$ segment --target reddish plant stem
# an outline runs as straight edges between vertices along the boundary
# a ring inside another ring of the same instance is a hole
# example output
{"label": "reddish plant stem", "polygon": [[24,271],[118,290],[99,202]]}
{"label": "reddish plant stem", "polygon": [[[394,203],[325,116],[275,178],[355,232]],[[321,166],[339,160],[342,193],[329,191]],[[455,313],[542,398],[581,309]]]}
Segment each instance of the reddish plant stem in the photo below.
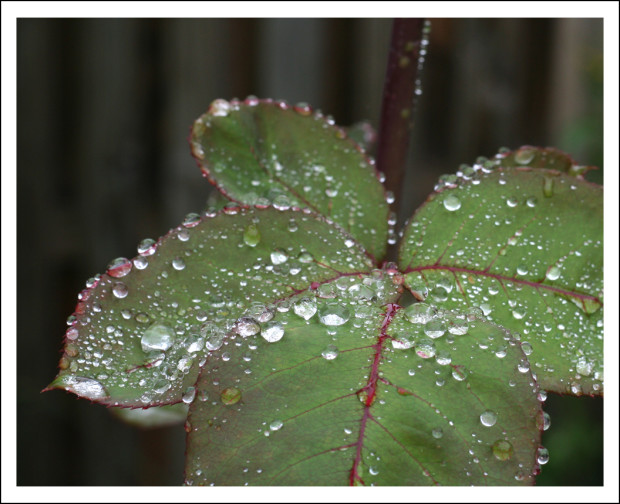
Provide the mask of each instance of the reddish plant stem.
{"label": "reddish plant stem", "polygon": [[391,208],[398,214],[398,208],[404,175],[404,169],[413,123],[412,119],[415,99],[415,84],[418,74],[418,63],[423,35],[424,19],[394,19],[386,76],[384,85],[378,141],[376,165],[378,170],[384,173],[386,178],[385,187],[397,197]]}

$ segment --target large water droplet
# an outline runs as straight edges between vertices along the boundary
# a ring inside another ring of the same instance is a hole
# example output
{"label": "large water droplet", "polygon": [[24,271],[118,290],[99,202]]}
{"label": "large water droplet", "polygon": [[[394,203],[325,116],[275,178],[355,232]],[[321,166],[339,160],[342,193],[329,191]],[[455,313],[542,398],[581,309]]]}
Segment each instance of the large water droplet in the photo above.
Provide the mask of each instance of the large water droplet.
{"label": "large water droplet", "polygon": [[260,330],[260,326],[258,322],[254,319],[250,317],[242,317],[237,320],[234,328],[235,332],[241,336],[245,338],[257,334]]}
{"label": "large water droplet", "polygon": [[439,318],[429,320],[424,327],[424,333],[431,338],[435,339],[440,337],[444,335],[446,328],[445,322]]}
{"label": "large water droplet", "polygon": [[223,389],[220,395],[220,399],[223,404],[228,405],[232,405],[236,403],[240,400],[242,395],[240,390],[234,387]]}
{"label": "large water droplet", "polygon": [[421,339],[415,347],[416,354],[421,357],[425,359],[431,358],[436,355],[436,348],[434,344],[431,340],[425,339]]}
{"label": "large water droplet", "polygon": [[461,201],[455,196],[451,194],[444,198],[443,203],[444,207],[449,211],[456,211],[460,209],[461,207]]}
{"label": "large water droplet", "polygon": [[501,461],[505,461],[510,459],[513,455],[514,451],[513,447],[511,443],[505,440],[496,440],[492,446],[492,451],[495,458]]}
{"label": "large water droplet", "polygon": [[514,158],[517,163],[521,165],[526,165],[530,163],[534,159],[535,155],[535,150],[528,148],[523,148],[518,150],[515,154]]}
{"label": "large water droplet", "polygon": [[54,385],[60,385],[67,390],[71,391],[83,397],[93,400],[105,398],[109,396],[109,394],[105,387],[98,381],[92,378],[77,376],[65,375],[55,381]]}
{"label": "large water droplet", "polygon": [[437,439],[441,439],[443,436],[443,432],[442,428],[439,428],[439,427],[432,430],[432,434],[433,438]]}
{"label": "large water droplet", "polygon": [[268,342],[271,343],[281,340],[284,334],[284,329],[281,323],[276,321],[272,321],[264,325],[260,335]]}
{"label": "large water droplet", "polygon": [[125,298],[128,294],[128,288],[125,283],[120,282],[116,282],[118,283],[115,283],[112,290],[113,294],[116,298],[121,299]]}
{"label": "large water droplet", "polygon": [[497,416],[496,413],[490,410],[487,410],[480,415],[480,421],[483,426],[487,427],[491,427],[495,424],[497,420]]}
{"label": "large water droplet", "polygon": [[324,359],[329,360],[333,360],[338,356],[339,352],[336,346],[332,345],[328,345],[328,346],[321,354]]}
{"label": "large water droplet", "polygon": [[182,401],[186,404],[191,404],[194,400],[196,396],[196,391],[195,387],[191,386],[186,389],[186,390],[182,397]]}
{"label": "large water droplet", "polygon": [[288,255],[283,250],[277,249],[270,254],[271,262],[275,265],[279,265],[285,263],[288,259]]}
{"label": "large water droplet", "polygon": [[593,373],[594,363],[590,362],[583,356],[579,358],[577,363],[576,368],[577,373],[583,376],[589,376]]}
{"label": "large water droplet", "polygon": [[548,449],[544,448],[542,446],[538,448],[537,455],[537,460],[540,465],[543,465],[549,462],[549,453]]}
{"label": "large water droplet", "polygon": [[174,344],[175,334],[173,329],[161,323],[155,323],[145,330],[141,339],[142,350],[146,353],[154,351],[166,351]]}
{"label": "large water droplet", "polygon": [[132,262],[127,259],[128,258],[120,257],[115,259],[108,265],[107,270],[108,275],[115,278],[120,278],[125,276],[131,272],[132,266]]}
{"label": "large water droplet", "polygon": [[557,280],[560,276],[561,272],[560,268],[556,265],[550,266],[546,273],[546,278],[549,280],[553,281]]}
{"label": "large water droplet", "polygon": [[316,302],[313,298],[303,298],[294,303],[293,310],[295,314],[307,320],[313,317],[317,311],[317,307]]}
{"label": "large water droplet", "polygon": [[350,319],[350,313],[348,308],[337,303],[324,303],[319,309],[319,319],[322,324],[328,326],[339,326],[344,324]]}
{"label": "large water droplet", "polygon": [[411,305],[405,309],[404,314],[409,321],[413,323],[422,324],[427,322],[431,320],[435,314],[436,310],[431,306],[427,304],[423,303],[417,303]]}
{"label": "large water droplet", "polygon": [[251,247],[257,246],[260,242],[261,238],[261,234],[256,225],[250,223],[246,228],[243,234],[243,240],[245,244]]}
{"label": "large water droplet", "polygon": [[277,431],[281,429],[283,425],[283,422],[280,420],[276,420],[272,422],[269,427],[271,431]]}
{"label": "large water droplet", "polygon": [[215,99],[210,105],[208,111],[212,115],[218,117],[224,117],[228,115],[231,109],[231,104],[227,101],[223,99]]}
{"label": "large water droplet", "polygon": [[138,253],[142,256],[149,256],[154,254],[156,250],[156,241],[150,238],[146,238],[140,242],[137,248]]}

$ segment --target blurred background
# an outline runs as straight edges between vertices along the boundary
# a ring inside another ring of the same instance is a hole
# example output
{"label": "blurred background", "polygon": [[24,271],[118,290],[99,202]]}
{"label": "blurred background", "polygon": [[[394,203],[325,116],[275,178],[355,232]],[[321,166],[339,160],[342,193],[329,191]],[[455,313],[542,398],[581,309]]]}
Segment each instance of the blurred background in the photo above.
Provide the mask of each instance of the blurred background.
{"label": "blurred background", "polygon": [[[185,433],[182,426],[143,430],[126,425],[100,406],[59,391],[39,393],[56,375],[67,315],[71,314],[87,278],[104,271],[111,258],[136,256],[136,246],[145,237],[157,238],[181,222],[187,213],[203,209],[210,189],[191,157],[187,140],[190,126],[214,98],[244,98],[249,95],[309,103],[345,126],[367,118],[377,127],[391,26],[390,19],[18,19],[17,24],[17,182],[18,253],[17,324],[17,485],[182,485]],[[482,155],[492,156],[498,148],[525,145],[555,146],[571,154],[577,162],[601,167],[588,178],[603,183],[603,21],[599,19],[434,19],[422,76],[423,94],[419,97],[400,213],[405,219],[430,193],[437,178]],[[551,457],[538,479],[539,485],[603,485],[603,400],[566,397],[550,394],[546,409],[551,415],[552,426],[542,437]]]}

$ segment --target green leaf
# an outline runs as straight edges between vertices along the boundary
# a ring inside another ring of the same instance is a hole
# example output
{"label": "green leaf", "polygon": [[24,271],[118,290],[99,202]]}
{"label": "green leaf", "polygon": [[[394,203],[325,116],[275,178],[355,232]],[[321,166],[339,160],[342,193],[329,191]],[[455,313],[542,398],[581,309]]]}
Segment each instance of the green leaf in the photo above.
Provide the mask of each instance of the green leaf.
{"label": "green leaf", "polygon": [[[394,304],[385,306],[345,296],[341,293],[337,302],[350,310],[351,318],[340,326],[324,326],[316,315],[304,320],[292,311],[277,313],[273,320],[285,328],[283,339],[271,344],[260,338],[238,339],[209,355],[196,388],[203,400],[192,403],[186,427],[189,433],[185,483],[197,485],[372,485],[495,485],[532,484],[538,469],[535,456],[539,447],[542,413],[536,386],[528,369],[518,370],[527,359],[519,344],[504,330],[475,316],[467,317],[435,310],[428,305],[426,315],[417,315]],[[496,356],[493,346],[502,344],[507,348],[502,359]],[[318,313],[331,301],[317,297]]]}
{"label": "green leaf", "polygon": [[283,103],[250,98],[244,102],[217,100],[212,103],[207,112],[194,122],[191,136],[192,152],[204,173],[221,191],[234,201],[251,205],[273,204],[281,208],[293,206],[311,209],[338,224],[358,241],[379,261],[386,251],[388,209],[382,185],[378,181],[373,165],[356,143],[348,138],[344,129],[334,126],[332,121],[305,105],[291,107]]}
{"label": "green leaf", "polygon": [[416,213],[406,229],[400,251],[400,265],[407,274],[405,283],[419,299],[425,299],[445,309],[479,309],[491,320],[517,334],[526,346],[532,368],[542,389],[564,393],[601,395],[603,388],[603,188],[559,171],[523,167],[498,166],[496,162],[472,167],[459,178],[443,178],[443,184]]}
{"label": "green leaf", "polygon": [[262,314],[266,304],[285,303],[293,295],[317,288],[327,280],[371,271],[372,262],[350,236],[319,216],[302,211],[252,210],[237,207],[211,218],[189,215],[184,224],[173,230],[150,249],[139,248],[143,254],[130,261],[121,257],[112,263],[107,273],[89,282],[90,287],[82,292],[74,315],[70,317],[60,374],[47,388],[61,388],[106,405],[134,407],[149,407],[188,400],[198,376],[199,367],[208,350],[221,346],[231,334],[242,331],[239,319],[250,314],[261,322],[273,308]]}

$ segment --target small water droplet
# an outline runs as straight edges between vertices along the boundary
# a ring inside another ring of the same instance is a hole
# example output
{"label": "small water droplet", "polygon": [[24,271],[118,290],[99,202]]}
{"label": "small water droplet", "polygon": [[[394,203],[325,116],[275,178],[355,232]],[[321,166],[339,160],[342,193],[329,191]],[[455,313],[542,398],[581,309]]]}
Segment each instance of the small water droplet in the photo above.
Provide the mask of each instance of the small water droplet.
{"label": "small water droplet", "polygon": [[537,455],[537,460],[540,465],[543,465],[549,462],[549,453],[548,449],[544,448],[542,446],[538,448]]}
{"label": "small water droplet", "polygon": [[223,99],[215,99],[210,105],[208,111],[211,115],[218,117],[223,117],[227,116],[231,109],[231,104],[227,101]]}
{"label": "small water droplet", "polygon": [[524,353],[529,356],[530,355],[533,353],[533,349],[532,345],[528,342],[523,342],[521,345],[521,347]]}
{"label": "small water droplet", "polygon": [[487,427],[491,427],[496,424],[497,418],[497,414],[490,410],[487,410],[481,414],[480,417],[480,421],[483,426]]}
{"label": "small water droplet", "polygon": [[320,322],[324,325],[329,326],[339,326],[344,324],[350,319],[350,312],[347,307],[336,303],[324,303],[318,310]]}
{"label": "small water droplet", "polygon": [[186,390],[182,397],[182,401],[186,404],[191,404],[196,396],[196,391],[195,387],[191,386],[186,389]]}
{"label": "small water droplet", "polygon": [[142,350],[147,353],[154,351],[166,351],[173,345],[175,338],[175,334],[173,329],[161,323],[155,323],[145,330],[142,336],[141,341]]}
{"label": "small water droplet", "polygon": [[115,284],[114,285],[112,291],[114,296],[119,299],[121,299],[125,298],[128,294],[128,288],[124,283],[120,282],[119,282]]}
{"label": "small water droplet", "polygon": [[560,268],[556,265],[552,265],[554,266],[549,267],[546,273],[546,278],[549,280],[553,281],[557,280],[560,276],[561,272]]}
{"label": "small water droplet", "polygon": [[178,271],[183,270],[185,267],[185,262],[182,258],[178,257],[177,256],[174,260],[173,258],[172,264],[173,268]]}
{"label": "small water droplet", "polygon": [[284,329],[282,323],[276,321],[272,321],[265,324],[261,332],[261,335],[267,342],[272,343],[281,340],[284,334]]}
{"label": "small water droplet", "polygon": [[295,314],[301,317],[306,320],[308,320],[314,316],[317,311],[316,301],[312,298],[305,297],[295,302],[293,306],[293,310]]}
{"label": "small water droplet", "polygon": [[441,351],[437,353],[436,358],[436,362],[440,365],[447,365],[451,363],[451,356],[448,352],[444,351]]}
{"label": "small water droplet", "polygon": [[329,360],[333,360],[338,356],[339,352],[336,346],[332,345],[328,345],[328,346],[321,354],[324,359]]}
{"label": "small water droplet", "polygon": [[518,150],[515,154],[514,158],[517,163],[521,165],[526,165],[530,163],[534,159],[535,155],[535,150],[527,148],[523,148]]}
{"label": "small water droplet", "polygon": [[443,430],[439,427],[432,430],[432,436],[436,439],[441,439],[443,436]]}
{"label": "small water droplet", "polygon": [[431,340],[426,339],[422,339],[415,347],[416,354],[422,358],[426,359],[434,357],[436,354],[436,348],[434,344]]}
{"label": "small water droplet", "polygon": [[138,253],[142,256],[148,256],[153,255],[156,251],[156,241],[150,238],[146,238],[140,242],[137,248]]}
{"label": "small water droplet", "polygon": [[196,213],[188,213],[185,217],[185,218],[183,222],[183,226],[187,228],[192,228],[196,226],[200,223],[200,215]]}
{"label": "small water droplet", "polygon": [[444,320],[437,318],[436,319],[432,319],[428,321],[425,325],[424,329],[424,333],[431,338],[435,339],[443,336],[446,330],[446,326]]}
{"label": "small water droplet", "polygon": [[120,278],[125,276],[129,274],[132,268],[132,262],[127,259],[128,258],[120,257],[115,259],[108,265],[107,270],[107,274],[115,278]]}
{"label": "small water droplet", "polygon": [[583,356],[579,358],[577,363],[576,368],[577,373],[583,376],[589,376],[593,373],[594,363],[590,362]]}
{"label": "small water droplet", "polygon": [[277,249],[275,251],[271,252],[270,256],[272,264],[275,265],[279,265],[285,263],[288,259],[288,255],[283,250]]}
{"label": "small water droplet", "polygon": [[254,319],[250,317],[240,317],[237,321],[234,327],[235,332],[241,336],[245,338],[257,334],[260,330],[260,326],[258,322]]}
{"label": "small water droplet", "polygon": [[523,373],[527,373],[528,372],[530,368],[530,364],[528,360],[524,359],[521,359],[517,367],[519,372]]}
{"label": "small water droplet", "polygon": [[547,176],[544,177],[543,188],[543,192],[544,196],[548,198],[553,196],[554,188],[554,178]]}
{"label": "small water droplet", "polygon": [[495,458],[501,461],[505,461],[510,459],[513,455],[514,451],[513,447],[511,443],[505,440],[496,440],[492,446],[492,451]]}
{"label": "small water droplet", "polygon": [[280,420],[276,420],[272,422],[269,427],[271,431],[277,431],[281,429],[283,425],[283,422]]}
{"label": "small water droplet", "polygon": [[223,389],[220,395],[220,399],[223,404],[227,405],[231,405],[235,404],[240,400],[242,395],[240,390],[234,387]]}
{"label": "small water droplet", "polygon": [[461,201],[455,196],[451,194],[444,198],[443,203],[444,207],[449,211],[456,211],[460,209],[461,207]]}

